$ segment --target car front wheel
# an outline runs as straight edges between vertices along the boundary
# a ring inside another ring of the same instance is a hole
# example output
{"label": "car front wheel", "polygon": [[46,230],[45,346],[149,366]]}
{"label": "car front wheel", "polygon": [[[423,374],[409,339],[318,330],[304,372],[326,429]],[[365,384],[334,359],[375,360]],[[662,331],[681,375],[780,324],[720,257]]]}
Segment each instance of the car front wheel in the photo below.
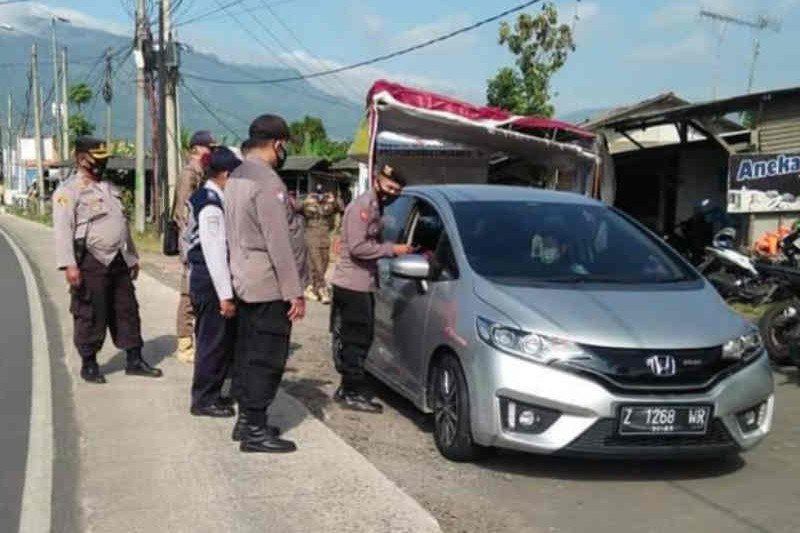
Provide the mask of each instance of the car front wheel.
{"label": "car front wheel", "polygon": [[458,360],[453,355],[446,355],[438,363],[434,369],[432,383],[434,422],[434,437],[437,448],[444,457],[453,461],[462,462],[475,461],[486,456],[487,448],[475,444],[472,438],[470,422],[469,396],[465,376]]}

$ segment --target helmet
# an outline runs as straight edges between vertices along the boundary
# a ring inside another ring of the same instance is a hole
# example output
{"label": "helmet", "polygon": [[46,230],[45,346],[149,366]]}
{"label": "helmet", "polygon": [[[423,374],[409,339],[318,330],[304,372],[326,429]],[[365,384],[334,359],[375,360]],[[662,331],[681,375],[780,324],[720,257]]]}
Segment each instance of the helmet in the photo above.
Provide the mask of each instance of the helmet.
{"label": "helmet", "polygon": [[736,238],[737,233],[735,229],[730,227],[726,227],[721,230],[714,236],[712,244],[715,248],[733,248]]}

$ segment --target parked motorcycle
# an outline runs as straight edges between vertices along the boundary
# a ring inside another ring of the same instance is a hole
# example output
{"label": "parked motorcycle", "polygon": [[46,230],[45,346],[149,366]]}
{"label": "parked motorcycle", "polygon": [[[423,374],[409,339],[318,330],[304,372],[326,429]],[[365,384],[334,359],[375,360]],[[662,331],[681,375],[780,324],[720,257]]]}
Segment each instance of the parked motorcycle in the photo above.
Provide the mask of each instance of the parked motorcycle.
{"label": "parked motorcycle", "polygon": [[774,281],[784,290],[792,296],[772,306],[762,315],[759,324],[759,328],[771,360],[775,363],[783,365],[793,363],[800,366],[800,270],[786,266],[764,263],[758,263],[757,268]]}

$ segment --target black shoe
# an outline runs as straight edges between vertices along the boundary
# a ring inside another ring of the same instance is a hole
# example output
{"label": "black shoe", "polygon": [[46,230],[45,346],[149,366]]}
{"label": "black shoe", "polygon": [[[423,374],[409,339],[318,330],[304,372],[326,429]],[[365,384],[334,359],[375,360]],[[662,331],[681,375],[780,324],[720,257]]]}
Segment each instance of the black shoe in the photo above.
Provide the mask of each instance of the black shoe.
{"label": "black shoe", "polygon": [[[244,409],[240,409],[239,415],[233,429],[231,437],[234,442],[241,442],[243,434],[247,425],[247,420]],[[281,432],[278,427],[270,425],[266,425],[266,431],[270,437],[279,437]]]}
{"label": "black shoe", "polygon": [[230,418],[236,416],[235,410],[229,406],[223,406],[216,404],[200,407],[191,407],[191,414],[195,416],[218,418]]}
{"label": "black shoe", "polygon": [[229,396],[225,397],[221,397],[216,401],[216,405],[226,407],[233,407],[236,402],[234,398]]}
{"label": "black shoe", "polygon": [[155,368],[151,366],[142,359],[135,360],[129,360],[125,371],[126,375],[147,377],[158,378],[162,377],[163,373],[161,369]]}
{"label": "black shoe", "polygon": [[379,403],[366,396],[362,393],[353,391],[347,391],[340,386],[332,398],[344,408],[355,411],[379,414],[383,412],[383,406]]}
{"label": "black shoe", "polygon": [[80,373],[81,377],[85,382],[95,384],[106,384],[106,379],[100,371],[99,365],[96,363],[93,364],[85,364],[83,365]]}
{"label": "black shoe", "polygon": [[246,425],[242,434],[242,440],[240,444],[240,451],[247,453],[290,453],[296,451],[297,447],[293,442],[276,437],[270,436],[266,428],[261,426]]}

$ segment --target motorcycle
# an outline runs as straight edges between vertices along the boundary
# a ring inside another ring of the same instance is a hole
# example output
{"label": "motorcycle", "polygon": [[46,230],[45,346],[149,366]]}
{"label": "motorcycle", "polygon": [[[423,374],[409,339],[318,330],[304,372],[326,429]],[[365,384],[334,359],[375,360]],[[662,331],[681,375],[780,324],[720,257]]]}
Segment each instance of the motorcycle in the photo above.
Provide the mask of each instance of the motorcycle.
{"label": "motorcycle", "polygon": [[760,263],[756,267],[766,275],[779,284],[781,288],[790,294],[790,298],[770,307],[762,316],[759,323],[759,329],[770,358],[775,363],[781,365],[794,363],[800,368],[800,269],[774,264]]}

